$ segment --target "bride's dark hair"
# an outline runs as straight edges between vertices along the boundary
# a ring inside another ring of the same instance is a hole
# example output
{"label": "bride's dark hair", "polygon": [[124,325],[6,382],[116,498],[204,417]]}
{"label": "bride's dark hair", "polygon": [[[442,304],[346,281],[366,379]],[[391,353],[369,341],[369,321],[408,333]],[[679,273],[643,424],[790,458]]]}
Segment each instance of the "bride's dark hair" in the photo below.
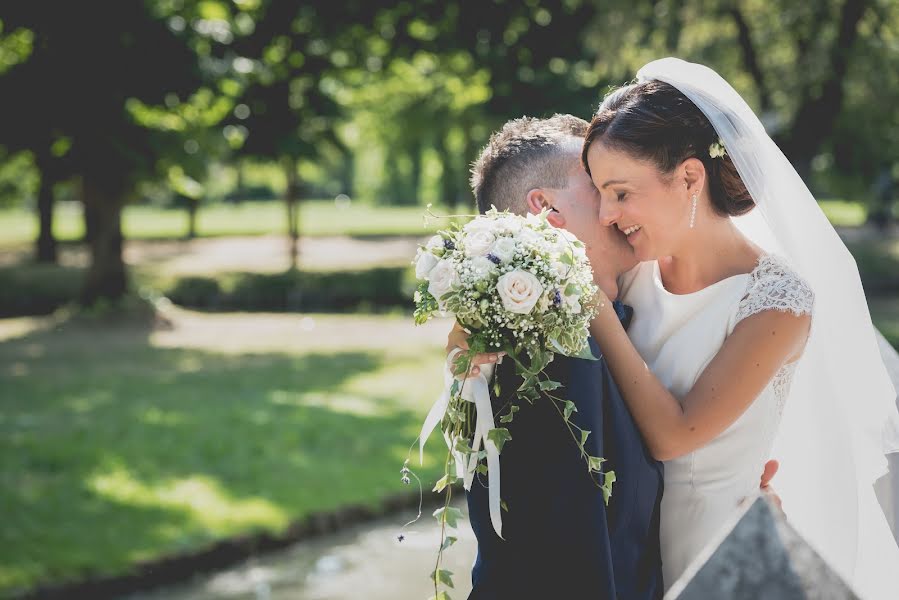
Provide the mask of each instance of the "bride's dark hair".
{"label": "bride's dark hair", "polygon": [[718,136],[708,119],[691,101],[672,85],[652,80],[622,87],[612,91],[607,95],[590,124],[586,134],[582,151],[582,162],[588,173],[587,154],[591,144],[598,141],[610,148],[653,163],[664,174],[669,174],[687,158],[696,158],[704,164],[707,175],[712,206],[717,213],[723,216],[737,216],[749,212],[755,204],[729,156],[714,158],[710,156],[709,147],[718,142]]}

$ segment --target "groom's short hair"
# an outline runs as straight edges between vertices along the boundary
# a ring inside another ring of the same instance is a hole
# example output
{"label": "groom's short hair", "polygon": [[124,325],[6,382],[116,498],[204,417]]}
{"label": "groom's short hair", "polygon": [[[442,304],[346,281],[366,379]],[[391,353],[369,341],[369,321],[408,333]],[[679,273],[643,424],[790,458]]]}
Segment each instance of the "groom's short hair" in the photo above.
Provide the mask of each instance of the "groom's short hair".
{"label": "groom's short hair", "polygon": [[537,188],[549,188],[562,189],[567,186],[573,163],[578,161],[588,122],[568,114],[557,114],[551,117],[543,119],[527,117],[511,120],[491,136],[471,170],[471,186],[480,212],[485,213],[493,204],[499,209],[521,214],[527,212],[526,197],[529,190]]}

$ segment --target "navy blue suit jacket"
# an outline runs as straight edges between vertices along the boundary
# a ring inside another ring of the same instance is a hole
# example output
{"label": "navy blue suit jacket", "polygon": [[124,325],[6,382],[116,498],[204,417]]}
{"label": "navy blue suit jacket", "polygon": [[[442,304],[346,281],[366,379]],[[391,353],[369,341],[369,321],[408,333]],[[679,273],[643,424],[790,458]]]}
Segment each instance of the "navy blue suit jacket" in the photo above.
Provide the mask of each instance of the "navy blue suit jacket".
{"label": "navy blue suit jacket", "polygon": [[[468,495],[470,522],[478,541],[478,556],[472,572],[473,590],[469,600],[488,600],[520,598],[576,598],[638,600],[655,600],[663,596],[659,539],[659,511],[663,485],[663,466],[651,457],[603,360],[587,361],[557,355],[546,372],[564,386],[553,393],[574,402],[577,408],[571,420],[591,433],[585,446],[589,454],[606,458],[605,468],[616,471],[617,478],[608,508],[604,502],[600,488],[592,481],[574,440],[549,398],[541,397],[533,406],[524,401],[508,427],[512,437],[501,452],[501,495],[509,510],[502,513],[504,541],[495,534],[489,518],[487,477],[477,476]],[[500,386],[500,395],[492,398],[495,414],[514,395],[520,383],[510,359],[497,367],[496,376]],[[595,355],[600,355],[594,340],[590,342]]]}

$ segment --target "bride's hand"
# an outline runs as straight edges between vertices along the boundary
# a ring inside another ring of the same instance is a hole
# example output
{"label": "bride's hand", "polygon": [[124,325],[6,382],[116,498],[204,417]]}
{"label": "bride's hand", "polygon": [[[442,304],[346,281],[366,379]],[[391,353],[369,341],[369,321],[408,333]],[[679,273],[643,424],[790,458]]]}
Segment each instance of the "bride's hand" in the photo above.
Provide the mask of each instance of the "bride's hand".
{"label": "bride's hand", "polygon": [[779,462],[776,460],[769,460],[764,467],[760,482],[760,490],[770,498],[779,509],[783,512],[782,500],[771,485],[771,481],[776,474],[779,468]]}
{"label": "bride's hand", "polygon": [[[456,321],[448,336],[446,348],[447,355],[456,348],[464,350],[469,350],[467,340],[470,334]],[[483,353],[475,355],[471,362],[471,367],[467,376],[470,377],[478,375],[480,372],[478,365],[485,364],[496,364],[505,353],[500,351],[499,353]],[[461,375],[461,371],[457,371],[455,375]]]}

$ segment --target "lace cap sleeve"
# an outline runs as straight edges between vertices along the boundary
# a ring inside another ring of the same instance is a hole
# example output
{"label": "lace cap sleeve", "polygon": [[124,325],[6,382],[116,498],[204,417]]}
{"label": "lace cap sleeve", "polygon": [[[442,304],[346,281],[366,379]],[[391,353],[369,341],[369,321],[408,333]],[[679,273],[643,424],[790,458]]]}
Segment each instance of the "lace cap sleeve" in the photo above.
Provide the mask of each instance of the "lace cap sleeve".
{"label": "lace cap sleeve", "polygon": [[752,272],[745,297],[740,301],[737,313],[736,322],[766,310],[776,310],[784,312],[791,312],[797,316],[805,314],[812,314],[814,306],[814,293],[810,286],[780,258],[769,255],[761,258],[758,265]]}

